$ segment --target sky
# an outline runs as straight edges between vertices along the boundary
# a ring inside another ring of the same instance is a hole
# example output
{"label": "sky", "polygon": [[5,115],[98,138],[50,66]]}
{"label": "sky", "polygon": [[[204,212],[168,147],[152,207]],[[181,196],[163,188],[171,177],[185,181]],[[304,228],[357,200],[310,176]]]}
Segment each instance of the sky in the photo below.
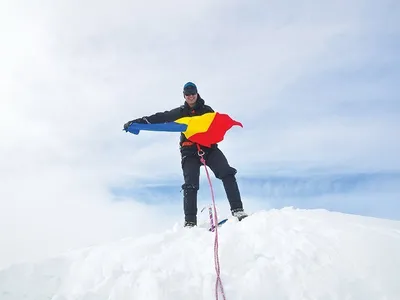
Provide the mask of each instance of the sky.
{"label": "sky", "polygon": [[[195,1],[45,1],[7,0],[0,3],[1,50],[0,55],[0,186],[0,267],[27,260],[39,259],[71,249],[159,231],[183,221],[179,137],[177,133],[143,132],[137,136],[122,131],[123,124],[129,120],[174,108],[183,103],[182,88],[186,81],[195,81],[202,97],[216,111],[228,114],[245,126],[230,129],[220,147],[236,170],[245,209],[250,212],[279,207],[321,208],[348,213],[400,220],[400,142],[398,138],[400,105],[396,82],[400,82],[400,6],[396,1],[324,1],[317,4],[313,1]],[[221,183],[213,178],[220,214],[230,213]],[[204,171],[202,169],[199,209],[211,201]]]}

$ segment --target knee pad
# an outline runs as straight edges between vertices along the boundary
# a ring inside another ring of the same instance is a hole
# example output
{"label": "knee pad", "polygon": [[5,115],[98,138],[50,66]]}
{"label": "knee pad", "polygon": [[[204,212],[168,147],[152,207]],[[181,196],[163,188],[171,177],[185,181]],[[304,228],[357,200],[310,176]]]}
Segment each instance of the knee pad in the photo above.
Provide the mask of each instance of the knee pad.
{"label": "knee pad", "polygon": [[222,170],[216,174],[216,177],[222,180],[228,177],[234,177],[236,175],[237,171],[235,168],[229,166],[229,167],[226,168]]}
{"label": "knee pad", "polygon": [[190,193],[197,193],[197,192],[199,189],[199,187],[195,185],[192,184],[188,184],[186,183],[182,185],[182,190],[184,191],[184,195],[186,195]]}
{"label": "knee pad", "polygon": [[223,181],[228,182],[236,182],[236,178],[234,174],[229,174],[220,179]]}

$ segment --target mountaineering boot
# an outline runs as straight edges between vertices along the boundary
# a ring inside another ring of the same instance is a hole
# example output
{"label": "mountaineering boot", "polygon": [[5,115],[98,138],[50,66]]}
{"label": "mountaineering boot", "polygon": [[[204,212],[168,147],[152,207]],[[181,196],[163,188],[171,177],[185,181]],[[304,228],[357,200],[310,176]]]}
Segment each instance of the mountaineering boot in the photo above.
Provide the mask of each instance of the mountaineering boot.
{"label": "mountaineering boot", "polygon": [[232,212],[232,216],[236,217],[239,221],[240,221],[245,218],[248,217],[248,214],[244,212],[245,211],[241,208],[237,208],[239,209],[235,209],[230,212]]}
{"label": "mountaineering boot", "polygon": [[185,221],[184,226],[184,227],[188,227],[191,228],[197,226],[196,222],[190,221]]}

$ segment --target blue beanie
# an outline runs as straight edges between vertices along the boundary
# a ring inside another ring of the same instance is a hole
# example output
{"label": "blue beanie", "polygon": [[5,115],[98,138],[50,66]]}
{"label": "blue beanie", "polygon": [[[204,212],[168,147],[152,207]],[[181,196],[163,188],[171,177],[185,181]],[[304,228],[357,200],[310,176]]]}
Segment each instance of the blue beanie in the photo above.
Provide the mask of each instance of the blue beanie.
{"label": "blue beanie", "polygon": [[196,85],[192,82],[188,82],[184,85],[183,90],[184,94],[186,92],[193,92],[197,93],[197,89]]}

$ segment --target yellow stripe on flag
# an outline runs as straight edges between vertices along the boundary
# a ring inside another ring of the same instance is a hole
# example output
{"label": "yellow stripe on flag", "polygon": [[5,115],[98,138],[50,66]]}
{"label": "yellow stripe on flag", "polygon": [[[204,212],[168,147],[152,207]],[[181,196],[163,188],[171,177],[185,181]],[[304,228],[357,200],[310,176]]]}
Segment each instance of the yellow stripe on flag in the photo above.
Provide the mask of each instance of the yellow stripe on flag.
{"label": "yellow stripe on flag", "polygon": [[177,123],[184,124],[188,125],[187,130],[183,132],[186,137],[186,138],[190,138],[194,134],[206,132],[210,126],[216,114],[215,112],[211,113],[207,113],[200,116],[186,117],[181,118],[175,121]]}

